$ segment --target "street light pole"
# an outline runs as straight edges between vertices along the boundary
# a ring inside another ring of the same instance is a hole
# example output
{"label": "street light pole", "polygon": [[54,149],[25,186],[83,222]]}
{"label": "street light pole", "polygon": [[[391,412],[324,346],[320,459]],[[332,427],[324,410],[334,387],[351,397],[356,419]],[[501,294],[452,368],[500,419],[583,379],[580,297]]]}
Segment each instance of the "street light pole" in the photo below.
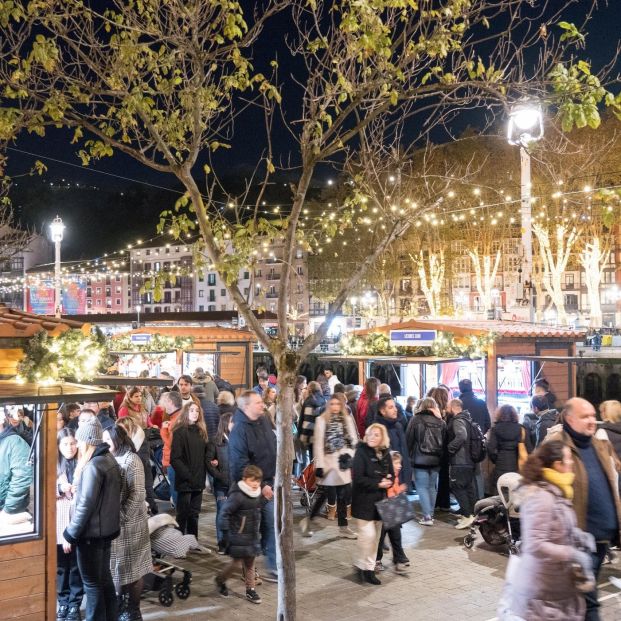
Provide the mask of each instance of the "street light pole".
{"label": "street light pole", "polygon": [[137,313],[137,327],[140,328],[140,319],[141,305],[139,304],[137,305],[136,305],[135,309]]}
{"label": "street light pole", "polygon": [[509,144],[516,145],[520,147],[521,175],[521,236],[523,251],[522,280],[522,298],[528,292],[529,319],[531,323],[535,320],[535,310],[532,297],[533,252],[532,247],[531,160],[528,149],[530,145],[543,137],[543,114],[540,106],[537,102],[520,101],[510,111],[507,137]]}
{"label": "street light pole", "polygon": [[65,227],[61,219],[58,215],[50,225],[51,238],[55,245],[55,296],[54,300],[55,310],[55,317],[60,319],[61,313],[61,308],[62,304],[61,297],[61,244]]}

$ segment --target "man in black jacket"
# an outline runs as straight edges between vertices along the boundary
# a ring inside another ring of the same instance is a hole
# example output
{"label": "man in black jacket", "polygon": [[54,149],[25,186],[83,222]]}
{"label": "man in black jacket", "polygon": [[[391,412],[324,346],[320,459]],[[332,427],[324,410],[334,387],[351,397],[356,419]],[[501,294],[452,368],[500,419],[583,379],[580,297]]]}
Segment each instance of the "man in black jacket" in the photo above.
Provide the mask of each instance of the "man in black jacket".
{"label": "man in black jacket", "polygon": [[535,436],[533,446],[537,447],[543,442],[550,428],[557,424],[558,413],[556,409],[549,407],[549,400],[547,395],[534,395],[531,401],[533,411],[537,417],[535,425]]}
{"label": "man in black jacket", "polygon": [[398,418],[398,412],[395,401],[389,396],[382,396],[378,401],[378,413],[374,422],[384,425],[387,429],[390,440],[390,450],[398,452],[402,458],[402,469],[400,473],[400,483],[404,484],[409,486],[411,479],[411,466],[404,428]]}
{"label": "man in black jacket", "polygon": [[267,502],[262,506],[261,531],[261,542],[267,568],[267,572],[263,577],[266,581],[277,582],[277,576],[274,519],[274,509],[273,488],[276,469],[276,437],[270,423],[264,415],[265,410],[262,398],[252,390],[246,390],[237,399],[238,408],[233,417],[234,425],[228,440],[230,481],[235,482],[241,480],[244,468],[248,465],[258,466],[263,471],[262,493]]}
{"label": "man in black jacket", "polygon": [[[460,393],[459,398],[463,405],[463,409],[467,411],[472,421],[478,424],[484,436],[486,435],[491,427],[491,421],[489,412],[486,403],[481,399],[477,398],[472,389],[472,382],[468,379],[464,379],[459,382]],[[485,487],[480,464],[475,465],[475,490],[476,494],[475,499],[483,498],[485,494]]]}
{"label": "man in black jacket", "polygon": [[448,449],[450,465],[450,487],[458,502],[463,516],[454,528],[464,529],[470,526],[474,520],[474,505],[476,501],[475,478],[475,465],[470,454],[470,428],[472,420],[468,411],[463,408],[463,402],[459,399],[452,399],[448,405]]}

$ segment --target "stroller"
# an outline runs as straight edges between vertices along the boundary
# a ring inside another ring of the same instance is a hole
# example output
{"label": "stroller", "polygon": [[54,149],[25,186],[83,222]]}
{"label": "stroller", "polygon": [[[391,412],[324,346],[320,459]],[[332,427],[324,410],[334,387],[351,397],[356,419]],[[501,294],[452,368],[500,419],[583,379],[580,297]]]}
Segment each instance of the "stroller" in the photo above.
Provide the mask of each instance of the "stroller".
{"label": "stroller", "polygon": [[315,470],[314,462],[310,462],[308,466],[306,466],[299,477],[295,480],[301,491],[300,503],[306,510],[309,514],[317,493],[319,488],[317,484]]}
{"label": "stroller", "polygon": [[507,473],[499,477],[497,484],[498,496],[481,499],[475,505],[475,519],[470,528],[469,532],[463,539],[464,546],[468,549],[472,548],[476,539],[477,529],[487,544],[494,546],[507,546],[510,554],[517,554],[519,550],[519,514],[512,497],[521,480],[520,474],[514,473]]}

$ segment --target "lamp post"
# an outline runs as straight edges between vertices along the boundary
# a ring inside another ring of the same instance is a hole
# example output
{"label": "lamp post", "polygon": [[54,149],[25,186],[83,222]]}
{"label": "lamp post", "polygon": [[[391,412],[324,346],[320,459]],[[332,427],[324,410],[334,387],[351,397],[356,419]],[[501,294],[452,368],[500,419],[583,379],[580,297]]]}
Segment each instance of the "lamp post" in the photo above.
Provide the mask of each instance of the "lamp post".
{"label": "lamp post", "polygon": [[135,309],[137,313],[137,327],[140,328],[140,319],[141,305],[139,304],[138,303],[135,307]]}
{"label": "lamp post", "polygon": [[523,254],[522,286],[529,290],[529,320],[534,323],[534,306],[532,302],[532,272],[533,268],[532,235],[531,190],[531,165],[528,147],[543,137],[544,132],[541,106],[537,102],[529,101],[522,101],[515,104],[510,111],[507,137],[509,144],[520,146],[521,174],[521,227]]}
{"label": "lamp post", "polygon": [[58,215],[50,225],[51,238],[55,245],[55,298],[54,302],[55,306],[55,317],[60,318],[61,314],[61,308],[62,304],[61,299],[61,244],[65,227],[61,219]]}

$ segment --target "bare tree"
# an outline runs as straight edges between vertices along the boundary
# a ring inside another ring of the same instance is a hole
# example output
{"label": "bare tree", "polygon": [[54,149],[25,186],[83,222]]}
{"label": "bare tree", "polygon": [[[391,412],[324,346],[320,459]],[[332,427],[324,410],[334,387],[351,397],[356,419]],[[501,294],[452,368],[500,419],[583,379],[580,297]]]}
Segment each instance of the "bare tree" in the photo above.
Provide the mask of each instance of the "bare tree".
{"label": "bare tree", "polygon": [[[149,0],[112,2],[103,12],[80,0],[17,0],[0,4],[0,81],[7,106],[0,109],[0,138],[11,138],[19,127],[43,135],[47,126],[70,127],[84,165],[119,151],[157,172],[170,174],[182,183],[187,195],[161,218],[164,226],[180,237],[197,228],[201,238],[196,251],[218,270],[246,322],[275,359],[280,390],[277,417],[278,457],[275,487],[279,585],[278,620],[295,620],[295,569],[290,488],[293,394],[297,368],[324,336],[347,297],[385,250],[406,233],[418,208],[406,203],[398,180],[400,163],[407,160],[408,145],[420,148],[433,128],[443,125],[449,133],[454,117],[485,104],[489,122],[512,101],[527,95],[556,105],[569,127],[579,120],[575,110],[583,110],[594,125],[599,103],[619,107],[619,101],[607,96],[606,81],[577,66],[574,50],[584,42],[579,28],[561,21],[573,1],[543,0],[535,5],[518,0],[448,0],[441,5],[431,0],[340,1],[268,0],[246,16],[237,2],[226,0]],[[298,244],[319,251],[334,231],[372,214],[375,244],[337,291],[324,324],[296,350],[288,344],[287,329],[293,259]],[[258,239],[284,247],[278,295],[278,337],[267,335],[237,283],[240,266],[251,264]],[[265,117],[265,129],[262,155],[243,195],[232,197],[219,180],[218,150],[231,147],[236,117],[257,106]],[[268,76],[253,69],[252,50],[272,16],[285,9],[289,32],[288,49],[300,71],[279,81],[275,57]],[[338,221],[313,213],[314,227],[304,219],[310,185],[319,165],[331,165],[347,184],[348,196]],[[260,205],[278,166],[292,173],[290,205],[275,219],[265,218]],[[294,147],[290,153],[274,153],[274,132],[289,130]],[[542,36],[541,23],[549,24],[548,35]],[[595,9],[588,7],[584,19]]]}

